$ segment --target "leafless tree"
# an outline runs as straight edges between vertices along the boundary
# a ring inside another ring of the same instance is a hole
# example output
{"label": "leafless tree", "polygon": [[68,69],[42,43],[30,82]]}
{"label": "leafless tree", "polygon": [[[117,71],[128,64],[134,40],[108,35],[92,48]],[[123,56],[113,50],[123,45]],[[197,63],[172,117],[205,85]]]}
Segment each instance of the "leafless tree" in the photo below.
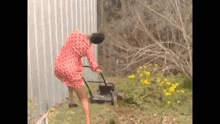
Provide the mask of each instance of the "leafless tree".
{"label": "leafless tree", "polygon": [[[139,66],[143,64],[150,63],[159,63],[164,73],[169,73],[180,72],[185,73],[187,77],[191,80],[192,76],[192,0],[124,0],[120,0],[121,6],[120,11],[113,11],[118,16],[112,15],[108,15],[109,20],[103,18],[102,25],[98,30],[106,34],[106,39],[104,43],[99,46],[99,62],[107,73],[117,75],[126,75],[133,72]],[[105,17],[107,12],[102,7],[102,17]],[[101,0],[103,2],[105,1]]]}

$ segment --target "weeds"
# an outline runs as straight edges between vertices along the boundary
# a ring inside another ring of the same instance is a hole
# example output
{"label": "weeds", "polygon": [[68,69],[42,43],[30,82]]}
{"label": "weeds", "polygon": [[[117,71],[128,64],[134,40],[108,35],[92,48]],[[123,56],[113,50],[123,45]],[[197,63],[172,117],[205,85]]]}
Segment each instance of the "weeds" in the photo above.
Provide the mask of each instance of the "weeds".
{"label": "weeds", "polygon": [[[152,102],[157,105],[161,107],[161,103],[166,103],[167,105],[171,105],[174,101],[180,104],[184,102],[183,99],[185,96],[185,92],[184,88],[187,88],[185,84],[188,78],[184,78],[184,76],[180,74],[174,75],[166,75],[166,76],[156,73],[161,73],[157,70],[160,70],[157,64],[145,64],[145,65],[138,67],[135,74],[129,75],[128,77],[131,84],[128,84],[132,87],[130,90],[131,94],[130,92],[126,97],[125,101],[128,103],[134,103],[138,105],[140,105],[144,103],[145,102]],[[134,88],[135,85],[132,85],[132,83],[136,83],[136,87]],[[191,87],[188,87],[188,90],[191,90]]]}
{"label": "weeds", "polygon": [[36,116],[38,108],[38,104],[36,103],[36,99],[35,98],[33,99],[28,99],[28,123],[30,124],[34,124],[37,120]]}
{"label": "weeds", "polygon": [[[115,82],[118,90],[126,93],[122,100],[118,100],[117,106],[113,106],[106,104],[90,104],[91,118],[93,123],[102,124],[126,124],[130,123],[139,124],[152,124],[161,123],[184,124],[188,124],[192,123],[192,92],[190,87],[184,87],[187,80],[188,79],[181,74],[171,75],[162,75],[159,65],[155,64],[150,64],[146,65],[141,65],[135,72],[137,73],[127,76],[130,78],[110,77],[108,78],[110,82]],[[49,116],[49,124],[70,124],[72,123],[81,124],[86,123],[81,103],[78,108],[77,110],[70,110],[67,103],[61,107],[57,109],[51,109]],[[168,98],[165,94],[170,92],[171,93]],[[91,87],[94,92],[96,87]],[[145,84],[146,79],[149,83]],[[166,92],[162,91],[166,88]]]}

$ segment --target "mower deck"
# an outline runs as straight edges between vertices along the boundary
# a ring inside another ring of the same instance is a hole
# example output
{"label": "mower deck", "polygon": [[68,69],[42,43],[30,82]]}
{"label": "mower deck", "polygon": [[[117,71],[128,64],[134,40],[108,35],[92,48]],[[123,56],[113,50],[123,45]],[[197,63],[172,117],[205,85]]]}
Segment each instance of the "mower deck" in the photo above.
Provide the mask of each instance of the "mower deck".
{"label": "mower deck", "polygon": [[[104,103],[109,102],[113,105],[117,104],[117,93],[115,88],[115,84],[112,82],[106,82],[103,75],[101,74],[103,73],[100,73],[101,77],[102,77],[103,81],[87,81],[83,78],[84,81],[89,91],[90,97],[89,99],[91,103]],[[87,82],[94,83],[100,83],[99,85],[99,89],[94,93],[92,93],[87,83]],[[90,67],[88,66],[83,66],[86,67]]]}

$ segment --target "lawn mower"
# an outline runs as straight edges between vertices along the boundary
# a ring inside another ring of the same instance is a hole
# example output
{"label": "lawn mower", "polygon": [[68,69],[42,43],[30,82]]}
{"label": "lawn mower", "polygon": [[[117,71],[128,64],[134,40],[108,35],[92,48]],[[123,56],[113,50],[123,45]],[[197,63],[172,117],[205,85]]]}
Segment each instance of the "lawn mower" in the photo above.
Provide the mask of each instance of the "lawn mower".
{"label": "lawn mower", "polygon": [[[102,77],[103,81],[87,81],[83,78],[84,81],[89,91],[89,95],[90,95],[89,99],[90,103],[111,103],[111,105],[113,105],[117,104],[117,91],[115,87],[115,83],[111,82],[106,82],[106,81],[102,73],[100,73],[101,77]],[[92,93],[90,87],[89,89],[88,83],[100,83],[99,85],[99,89],[97,89],[95,93]],[[82,67],[86,67],[90,68],[90,66],[84,66]]]}

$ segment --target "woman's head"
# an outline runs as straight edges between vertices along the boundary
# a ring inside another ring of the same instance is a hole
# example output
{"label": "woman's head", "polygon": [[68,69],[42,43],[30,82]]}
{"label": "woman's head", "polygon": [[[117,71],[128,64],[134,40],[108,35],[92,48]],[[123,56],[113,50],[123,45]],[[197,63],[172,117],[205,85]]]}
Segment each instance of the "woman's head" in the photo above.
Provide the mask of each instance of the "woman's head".
{"label": "woman's head", "polygon": [[90,42],[95,44],[99,44],[103,42],[105,38],[104,34],[102,33],[91,33],[93,34],[89,36]]}

